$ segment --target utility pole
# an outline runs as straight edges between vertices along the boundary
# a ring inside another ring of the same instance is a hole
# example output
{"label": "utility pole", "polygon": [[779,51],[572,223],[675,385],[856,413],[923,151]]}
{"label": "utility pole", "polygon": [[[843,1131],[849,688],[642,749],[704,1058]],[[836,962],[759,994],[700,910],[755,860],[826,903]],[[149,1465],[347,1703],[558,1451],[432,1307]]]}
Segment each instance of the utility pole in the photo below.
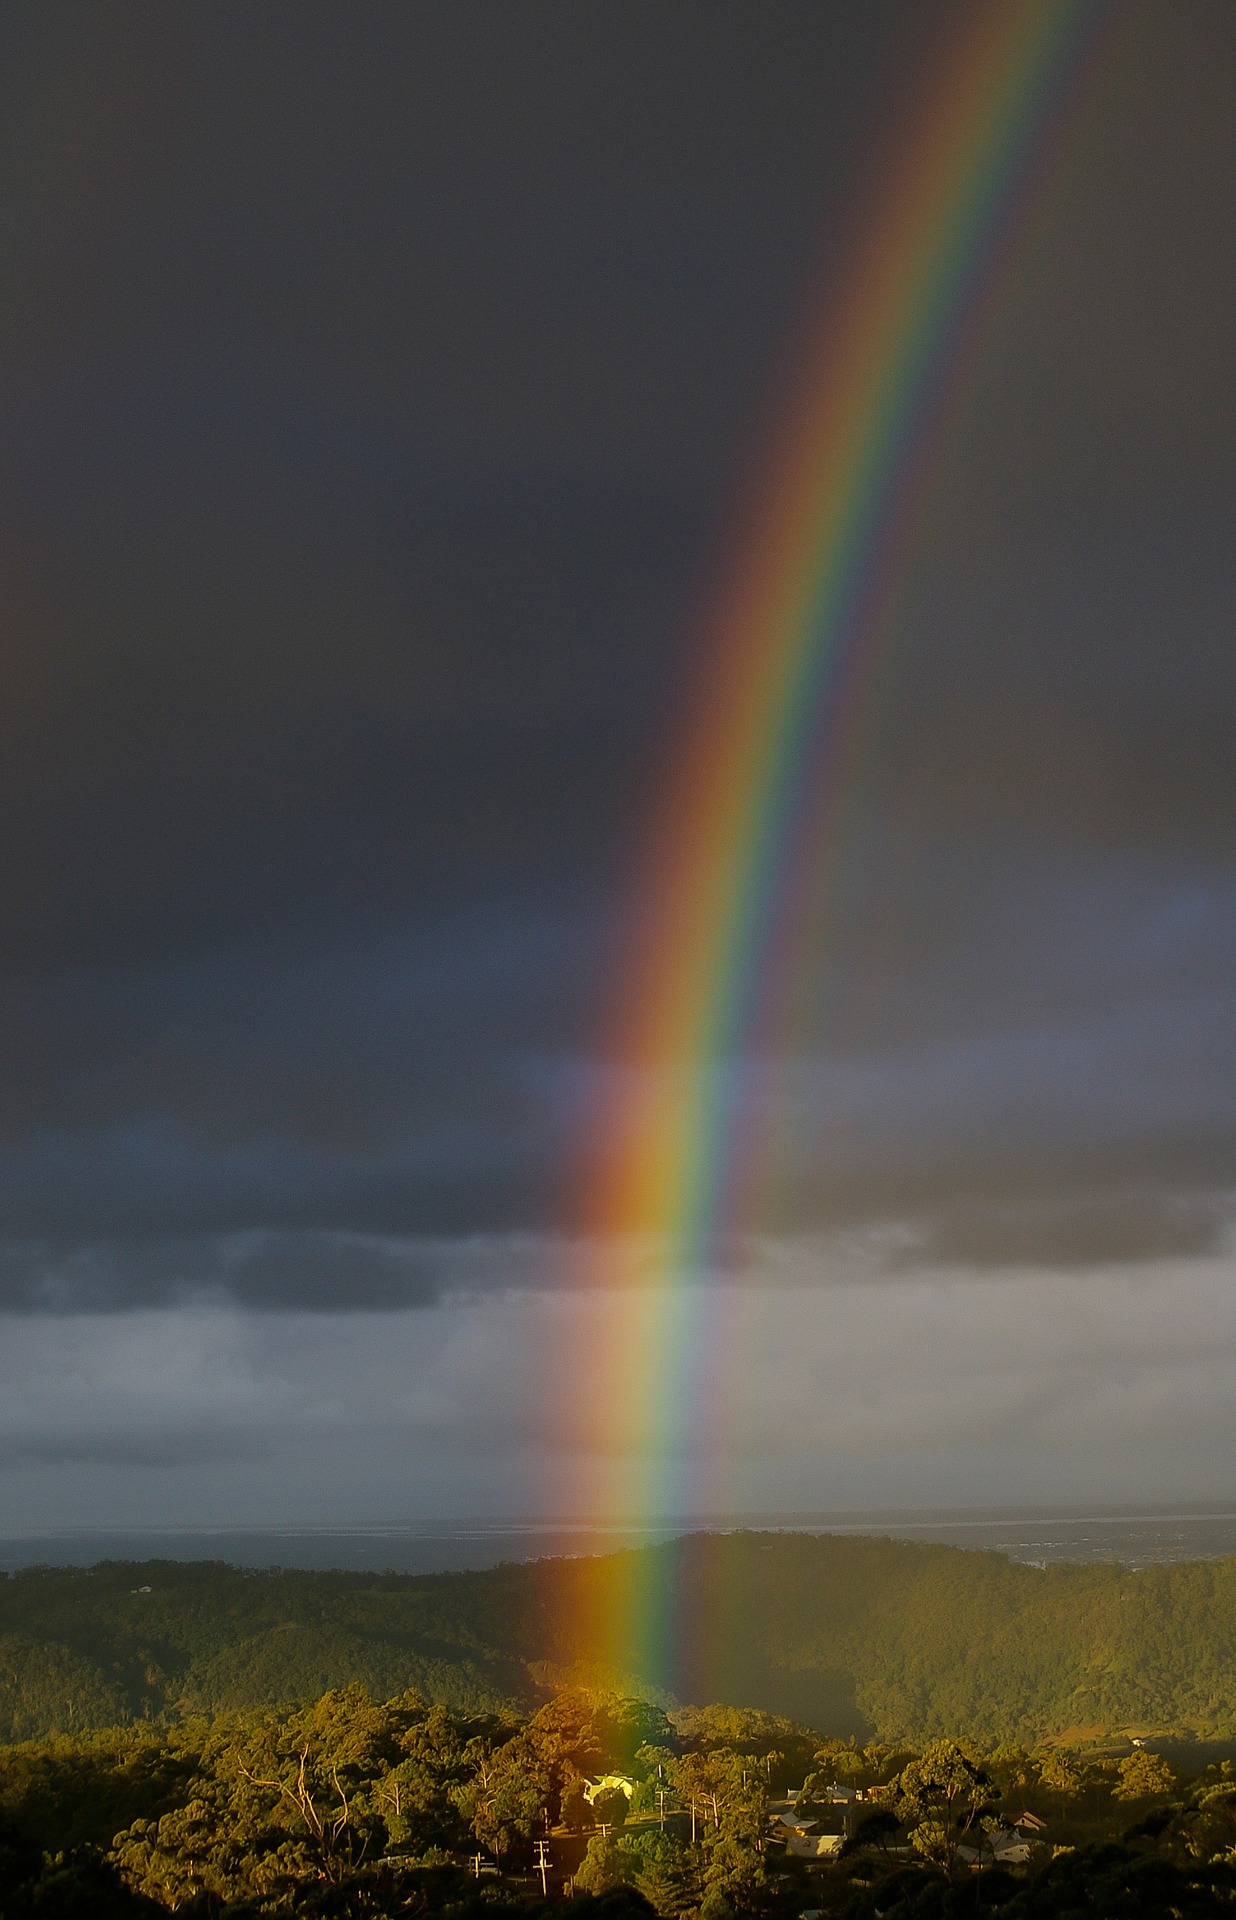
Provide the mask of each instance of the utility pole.
{"label": "utility pole", "polygon": [[664,1831],[665,1825],[665,1796],[664,1787],[658,1788],[659,1810],[660,1819],[659,1822],[661,1830]]}
{"label": "utility pole", "polygon": [[547,1874],[549,1863],[549,1850],[547,1841],[541,1840],[536,1843],[536,1866],[540,1872],[542,1882],[543,1896],[547,1898]]}

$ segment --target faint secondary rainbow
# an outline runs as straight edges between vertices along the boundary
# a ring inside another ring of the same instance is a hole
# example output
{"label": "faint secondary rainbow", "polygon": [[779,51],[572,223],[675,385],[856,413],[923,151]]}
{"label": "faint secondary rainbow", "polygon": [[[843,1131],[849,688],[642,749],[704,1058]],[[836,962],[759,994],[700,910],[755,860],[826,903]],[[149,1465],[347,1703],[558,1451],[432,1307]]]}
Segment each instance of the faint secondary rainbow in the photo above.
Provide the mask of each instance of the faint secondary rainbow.
{"label": "faint secondary rainbow", "polygon": [[[614,1045],[614,1085],[583,1224],[589,1241],[628,1250],[641,1282],[623,1300],[620,1338],[590,1369],[599,1454],[642,1461],[617,1499],[629,1522],[699,1510],[711,1491],[702,1473],[727,1410],[706,1404],[716,1307],[703,1286],[736,1231],[753,1118],[744,1071],[780,986],[784,937],[822,805],[827,837],[839,771],[852,752],[862,677],[958,378],[1033,184],[1045,174],[1054,129],[1103,10],[1099,0],[982,0],[966,13],[919,114],[903,131],[849,270],[807,358],[767,480],[719,604],[689,735],[677,760]],[[616,1662],[648,1676],[673,1672],[675,1618],[633,1559],[612,1595],[605,1636]]]}

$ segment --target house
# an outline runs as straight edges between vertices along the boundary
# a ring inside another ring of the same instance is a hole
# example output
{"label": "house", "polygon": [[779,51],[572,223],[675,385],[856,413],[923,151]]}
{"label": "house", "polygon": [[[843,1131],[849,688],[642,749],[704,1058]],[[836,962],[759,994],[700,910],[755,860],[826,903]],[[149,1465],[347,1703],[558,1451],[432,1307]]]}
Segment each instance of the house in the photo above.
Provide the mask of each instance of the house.
{"label": "house", "polygon": [[610,1791],[622,1791],[629,1801],[635,1792],[635,1782],[628,1777],[615,1774],[604,1774],[596,1779],[587,1781],[583,1789],[585,1797],[591,1805],[600,1793]]}
{"label": "house", "polygon": [[780,1812],[770,1816],[771,1837],[783,1839],[787,1853],[803,1859],[816,1859],[834,1856],[841,1850],[845,1836],[843,1832],[821,1832],[817,1821],[797,1818],[793,1813]]}
{"label": "house", "polygon": [[1008,1866],[1027,1864],[1034,1854],[1034,1841],[1013,1829],[997,1828],[983,1835],[981,1846],[960,1845],[957,1850],[960,1858],[972,1866],[998,1864]]}
{"label": "house", "polygon": [[792,1813],[777,1812],[770,1814],[770,1819],[773,1824],[792,1831],[809,1832],[814,1830],[816,1823],[810,1820],[802,1820]]}
{"label": "house", "polygon": [[800,1858],[809,1859],[827,1858],[839,1854],[845,1837],[841,1834],[807,1832],[801,1829],[789,1829],[785,1835],[786,1852]]}

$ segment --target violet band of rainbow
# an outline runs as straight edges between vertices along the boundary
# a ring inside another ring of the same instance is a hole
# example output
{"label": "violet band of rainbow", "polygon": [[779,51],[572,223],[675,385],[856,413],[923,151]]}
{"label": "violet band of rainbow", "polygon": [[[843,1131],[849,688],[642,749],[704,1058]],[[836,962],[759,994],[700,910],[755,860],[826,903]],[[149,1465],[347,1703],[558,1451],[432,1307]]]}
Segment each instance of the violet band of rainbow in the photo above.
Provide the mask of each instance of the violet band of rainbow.
{"label": "violet band of rainbow", "polygon": [[[1089,64],[1108,7],[1099,0],[985,0],[968,11],[924,104],[891,159],[854,261],[807,357],[768,483],[721,596],[696,712],[677,761],[637,939],[636,962],[612,1040],[618,1090],[603,1118],[584,1211],[584,1239],[632,1248],[633,1284],[620,1338],[593,1369],[597,1452],[635,1460],[619,1516],[632,1524],[717,1509],[723,1494],[710,1476],[725,1415],[722,1371],[728,1316],[708,1288],[742,1222],[735,1214],[760,1103],[747,1060],[780,982],[782,937],[829,799],[830,767],[847,753],[892,583],[994,286],[1015,249],[1020,223],[1050,165],[1055,134]],[[648,1556],[621,1556],[598,1636],[616,1673],[671,1685],[689,1666],[689,1640],[710,1629],[699,1595],[667,1596],[663,1581],[647,1577]]]}

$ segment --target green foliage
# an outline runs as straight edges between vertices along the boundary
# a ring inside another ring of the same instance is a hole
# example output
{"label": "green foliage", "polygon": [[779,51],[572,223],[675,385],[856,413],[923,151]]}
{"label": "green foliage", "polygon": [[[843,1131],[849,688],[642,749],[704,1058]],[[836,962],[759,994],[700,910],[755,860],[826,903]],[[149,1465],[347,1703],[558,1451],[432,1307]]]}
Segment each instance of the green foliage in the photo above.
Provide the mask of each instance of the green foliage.
{"label": "green foliage", "polygon": [[1177,1852],[1195,1860],[1223,1859],[1236,1860],[1236,1784],[1226,1781],[1217,1785],[1199,1784],[1194,1800],[1178,1817],[1173,1831],[1169,1829],[1169,1837],[1177,1842]]}
{"label": "green foliage", "polygon": [[140,1727],[123,1734],[86,1734],[73,1739],[63,1735],[0,1750],[0,1808],[11,1815],[19,1809],[22,1827],[48,1852],[88,1845],[106,1847],[116,1832],[139,1816],[162,1812],[178,1804],[198,1762],[193,1732]]}
{"label": "green foliage", "polygon": [[594,1837],[589,1843],[584,1859],[575,1876],[576,1888],[596,1895],[621,1886],[634,1887],[660,1916],[678,1916],[695,1910],[706,1885],[700,1861],[682,1841],[655,1828],[636,1835]]}
{"label": "green foliage", "polygon": [[113,1863],[94,1847],[82,1846],[48,1856],[25,1830],[6,1815],[0,1817],[0,1911],[7,1920],[163,1920],[162,1911],[133,1890]]}
{"label": "green foliage", "polygon": [[625,1825],[629,1809],[628,1795],[620,1786],[600,1789],[593,1797],[592,1803],[593,1815],[598,1824],[620,1827]]}
{"label": "green foliage", "polygon": [[1171,1766],[1159,1755],[1139,1748],[1120,1762],[1118,1767],[1119,1781],[1114,1794],[1119,1800],[1140,1801],[1171,1795],[1177,1785]]}
{"label": "green foliage", "polygon": [[1041,1786],[1061,1802],[1068,1802],[1076,1799],[1083,1791],[1085,1784],[1085,1773],[1076,1758],[1066,1753],[1048,1753],[1040,1763],[1039,1778]]}
{"label": "green foliage", "polygon": [[[803,1734],[764,1715],[719,1707],[658,1719],[596,1692],[565,1692],[521,1721],[509,1715],[465,1716],[407,1690],[382,1703],[354,1684],[300,1706],[70,1739],[63,1735],[0,1752],[0,1916],[8,1920],[157,1920],[171,1911],[199,1920],[481,1920],[546,1920],[550,1910],[587,1920],[785,1920],[815,1906],[832,1920],[989,1914],[1000,1920],[1049,1920],[1049,1916],[1230,1915],[1236,1904],[1236,1767],[1222,1761],[1189,1782],[1149,1750],[1093,1758],[1003,1745],[987,1756],[966,1742],[938,1738],[916,1753],[832,1741],[812,1745],[821,1794],[839,1776],[862,1786],[841,1856],[809,1867],[783,1850],[769,1819],[774,1740]],[[531,1842],[548,1837],[557,1874],[596,1814],[627,1810],[589,1805],[582,1789],[629,1751],[633,1727],[673,1738],[640,1743],[630,1759],[650,1790],[623,1826],[590,1837],[575,1875],[575,1897],[542,1904]],[[1054,1801],[1067,1810],[1027,1871],[998,1863],[993,1850],[1015,1816]],[[477,1849],[501,1862],[502,1876],[476,1877],[463,1870]],[[70,1839],[121,1813],[108,1847]]]}
{"label": "green foliage", "polygon": [[130,1882],[172,1907],[203,1895],[218,1901],[270,1898],[307,1879],[339,1883],[385,1844],[385,1829],[373,1801],[373,1787],[399,1758],[400,1707],[376,1708],[358,1688],[328,1695],[303,1712],[245,1727],[222,1724],[207,1733],[183,1803],[155,1820],[141,1818],[116,1837],[115,1856]]}
{"label": "green foliage", "polygon": [[908,1764],[899,1775],[889,1801],[889,1810],[909,1829],[912,1848],[952,1881],[957,1871],[959,1847],[967,1841],[972,1847],[981,1836],[983,1819],[994,1811],[990,1777],[977,1760],[954,1741],[938,1740],[930,1743],[922,1755]]}
{"label": "green foliage", "polygon": [[[701,1535],[643,1550],[647,1583],[726,1617],[681,1670],[646,1673],[649,1692],[667,1690],[681,1699],[739,1701],[741,1707],[676,1709],[672,1728],[659,1708],[635,1700],[598,1729],[610,1763],[629,1772],[639,1747],[713,1742],[783,1756],[781,1784],[813,1770],[803,1723],[834,1739],[912,1744],[946,1736],[1031,1747],[1050,1738],[1075,1742],[1104,1728],[1177,1732],[1201,1739],[1236,1738],[1236,1559],[1129,1570],[1116,1566],[1021,1567],[998,1555],[878,1539]],[[253,1575],[215,1564],[105,1563],[92,1570],[36,1569],[0,1581],[0,1740],[19,1741],[176,1717],[249,1712],[357,1683],[378,1699],[412,1688],[460,1713],[526,1715],[545,1702],[544,1675],[596,1671],[601,1650],[585,1630],[613,1570],[602,1557],[425,1577],[276,1571]],[[834,1749],[826,1765],[831,1778],[847,1764]]]}
{"label": "green foliage", "polygon": [[584,1780],[580,1779],[568,1781],[564,1787],[561,1798],[560,1813],[561,1824],[569,1833],[581,1833],[594,1826],[595,1818],[591,1802],[588,1797]]}
{"label": "green foliage", "polygon": [[0,1639],[0,1738],[11,1741],[108,1725],[133,1716],[129,1693],[116,1677],[107,1673],[87,1654],[70,1646],[24,1634],[9,1634]]}
{"label": "green foliage", "polygon": [[586,1892],[572,1901],[568,1910],[571,1920],[655,1920],[655,1910],[638,1889],[619,1882],[598,1895]]}
{"label": "green foliage", "polygon": [[1113,1844],[1067,1854],[1052,1862],[1030,1885],[1020,1888],[995,1911],[1011,1920],[1047,1920],[1048,1916],[1086,1916],[1086,1920],[1106,1920],[1117,1915],[1133,1920],[1165,1920],[1165,1916],[1229,1916],[1236,1897],[1236,1874],[1222,1861],[1186,1867],[1159,1856]]}
{"label": "green foliage", "polygon": [[471,1782],[459,1791],[458,1805],[478,1842],[500,1859],[522,1840],[530,1840],[534,1832],[548,1832],[547,1807],[553,1792],[552,1769],[538,1749],[537,1742],[524,1731],[495,1750],[478,1741],[473,1751],[475,1770]]}
{"label": "green foliage", "polygon": [[458,1606],[451,1580],[291,1572],[249,1573],[213,1563],[102,1563],[93,1569],[32,1569],[0,1580],[0,1742],[75,1733],[168,1716],[210,1715],[317,1698],[330,1688],[359,1683],[377,1699],[411,1688],[464,1712],[521,1711],[537,1698],[523,1658],[501,1649],[510,1624],[493,1594],[475,1593],[473,1605]]}
{"label": "green foliage", "polygon": [[876,1852],[887,1861],[891,1847],[900,1835],[901,1823],[897,1814],[888,1807],[881,1806],[862,1815],[858,1820],[852,1834],[847,1837],[841,1851],[844,1857]]}
{"label": "green foliage", "polygon": [[328,1693],[308,1708],[251,1721],[223,1719],[201,1730],[192,1771],[174,1808],[136,1820],[115,1838],[114,1855],[130,1883],[171,1908],[193,1902],[279,1904],[310,1886],[372,1890],[372,1871],[379,1862],[440,1858],[471,1843],[465,1823],[488,1737],[408,1692],[381,1706],[356,1687]]}

